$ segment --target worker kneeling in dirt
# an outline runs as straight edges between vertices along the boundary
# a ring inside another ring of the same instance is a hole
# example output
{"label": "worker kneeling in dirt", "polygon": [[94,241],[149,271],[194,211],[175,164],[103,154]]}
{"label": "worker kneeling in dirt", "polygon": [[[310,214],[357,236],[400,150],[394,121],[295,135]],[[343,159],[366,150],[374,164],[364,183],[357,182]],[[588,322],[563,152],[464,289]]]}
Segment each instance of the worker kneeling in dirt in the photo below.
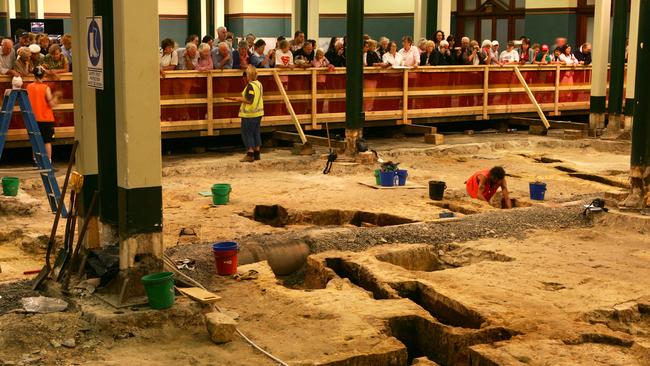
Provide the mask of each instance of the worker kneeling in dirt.
{"label": "worker kneeling in dirt", "polygon": [[475,173],[465,182],[467,191],[470,197],[488,202],[489,203],[492,198],[500,187],[502,190],[503,199],[501,207],[510,209],[512,206],[512,202],[510,198],[505,177],[505,171],[502,167],[498,166],[491,169],[483,170]]}

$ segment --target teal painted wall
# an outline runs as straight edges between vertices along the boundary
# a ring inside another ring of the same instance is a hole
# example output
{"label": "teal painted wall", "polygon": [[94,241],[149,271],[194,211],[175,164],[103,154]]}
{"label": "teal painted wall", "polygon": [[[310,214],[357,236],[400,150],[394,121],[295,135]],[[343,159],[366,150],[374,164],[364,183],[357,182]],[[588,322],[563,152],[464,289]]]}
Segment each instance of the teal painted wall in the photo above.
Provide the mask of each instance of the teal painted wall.
{"label": "teal painted wall", "polygon": [[263,18],[254,18],[226,17],[226,27],[238,37],[242,37],[249,33],[251,33],[259,37],[277,37],[282,35],[288,38],[292,38],[291,29],[291,17]]}
{"label": "teal painted wall", "polygon": [[7,22],[6,18],[2,17],[1,19],[0,17],[0,35],[11,36],[6,34],[7,32]]}
{"label": "teal painted wall", "polygon": [[[364,19],[364,33],[369,34],[374,39],[385,36],[392,40],[399,40],[406,35],[413,36],[414,22],[413,17],[373,17]],[[346,31],[346,21],[345,17],[321,17],[319,25],[320,29],[320,37],[344,36]]]}
{"label": "teal painted wall", "polygon": [[525,17],[525,35],[530,38],[533,43],[547,44],[552,45],[556,37],[566,37],[571,45],[575,45],[576,39],[576,26],[577,18],[576,14],[527,14]]}
{"label": "teal painted wall", "polygon": [[64,32],[67,33],[72,33],[72,19],[70,18],[64,18],[63,20],[64,28]]}
{"label": "teal painted wall", "polygon": [[188,33],[188,23],[187,19],[160,19],[159,24],[160,40],[167,38],[171,38],[181,47],[183,47],[185,40],[189,34]]}

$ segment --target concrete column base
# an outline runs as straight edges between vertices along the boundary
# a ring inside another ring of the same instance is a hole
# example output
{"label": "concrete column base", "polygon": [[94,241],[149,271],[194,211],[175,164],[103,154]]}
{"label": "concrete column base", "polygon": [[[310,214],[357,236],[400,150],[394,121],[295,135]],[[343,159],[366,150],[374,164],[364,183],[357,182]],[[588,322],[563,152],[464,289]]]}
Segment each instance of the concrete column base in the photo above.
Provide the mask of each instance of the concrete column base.
{"label": "concrete column base", "polygon": [[605,127],[605,114],[603,113],[590,113],[589,124],[589,129],[591,130],[604,129]]}
{"label": "concrete column base", "polygon": [[632,166],[630,172],[630,192],[627,198],[619,204],[619,207],[624,208],[641,210],[650,207],[650,166]]}
{"label": "concrete column base", "polygon": [[116,225],[106,223],[99,221],[99,241],[100,247],[104,247],[118,244],[119,242],[118,226]]}
{"label": "concrete column base", "polygon": [[623,134],[622,127],[624,117],[623,115],[609,114],[607,127],[605,131],[602,136],[605,139],[618,139]]}
{"label": "concrete column base", "polygon": [[97,292],[96,295],[105,301],[117,308],[147,303],[146,293],[141,280],[142,276],[153,273],[161,272],[163,268],[163,264],[161,260],[150,255],[140,255],[140,259],[135,266],[119,272],[117,276],[106,285],[105,288]]}
{"label": "concrete column base", "polygon": [[157,232],[153,233],[138,234],[125,238],[120,238],[120,271],[131,269],[139,266],[139,262],[135,260],[137,255],[138,258],[146,257],[144,258],[150,257],[158,261],[162,266],[163,250],[163,232]]}
{"label": "concrete column base", "polygon": [[623,127],[624,131],[629,132],[632,130],[633,122],[634,119],[633,116],[629,116],[625,115],[624,118]]}
{"label": "concrete column base", "polygon": [[356,146],[357,140],[363,137],[363,129],[346,129],[345,131],[346,149],[345,154],[351,156],[356,155],[358,151]]}

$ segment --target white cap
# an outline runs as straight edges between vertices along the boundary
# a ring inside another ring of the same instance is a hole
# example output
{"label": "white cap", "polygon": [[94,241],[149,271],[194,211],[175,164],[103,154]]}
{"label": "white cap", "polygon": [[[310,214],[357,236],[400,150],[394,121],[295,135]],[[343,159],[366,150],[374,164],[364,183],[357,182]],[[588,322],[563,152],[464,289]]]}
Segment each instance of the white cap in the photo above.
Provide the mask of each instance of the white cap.
{"label": "white cap", "polygon": [[29,46],[29,48],[30,52],[35,53],[40,53],[41,49],[41,47],[40,46],[36,44],[33,44]]}
{"label": "white cap", "polygon": [[500,43],[496,40],[495,40],[491,42],[492,46],[498,46],[499,44]]}

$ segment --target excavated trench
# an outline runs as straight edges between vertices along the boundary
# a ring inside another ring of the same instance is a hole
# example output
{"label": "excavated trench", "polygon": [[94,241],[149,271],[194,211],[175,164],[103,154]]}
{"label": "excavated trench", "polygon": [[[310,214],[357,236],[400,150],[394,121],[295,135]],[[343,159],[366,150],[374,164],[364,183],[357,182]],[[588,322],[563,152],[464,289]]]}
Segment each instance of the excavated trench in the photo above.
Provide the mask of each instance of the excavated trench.
{"label": "excavated trench", "polygon": [[[517,333],[502,327],[490,326],[489,321],[482,315],[459,302],[436,291],[432,285],[416,280],[387,282],[379,278],[368,265],[359,263],[352,259],[340,256],[328,256],[319,261],[309,256],[304,274],[303,289],[312,289],[325,288],[328,282],[336,277],[348,279],[353,284],[369,292],[375,300],[400,299],[408,299],[427,311],[433,318],[427,318],[417,315],[390,318],[386,322],[387,333],[396,338],[407,347],[409,363],[415,358],[426,357],[443,365],[469,364],[469,347],[476,344],[491,343],[509,339]],[[514,259],[497,253],[447,245],[442,250],[431,247],[417,246],[404,250],[389,250],[374,256],[377,262],[398,266],[408,271],[438,271],[456,268],[488,260],[507,262]]]}
{"label": "excavated trench", "polygon": [[307,211],[287,209],[279,205],[256,205],[252,214],[242,213],[241,215],[258,222],[275,227],[285,227],[289,225],[337,226],[344,226],[348,225],[360,227],[380,227],[391,226],[414,223],[418,221],[390,214],[380,213],[375,213],[363,211],[330,209],[317,211]]}

